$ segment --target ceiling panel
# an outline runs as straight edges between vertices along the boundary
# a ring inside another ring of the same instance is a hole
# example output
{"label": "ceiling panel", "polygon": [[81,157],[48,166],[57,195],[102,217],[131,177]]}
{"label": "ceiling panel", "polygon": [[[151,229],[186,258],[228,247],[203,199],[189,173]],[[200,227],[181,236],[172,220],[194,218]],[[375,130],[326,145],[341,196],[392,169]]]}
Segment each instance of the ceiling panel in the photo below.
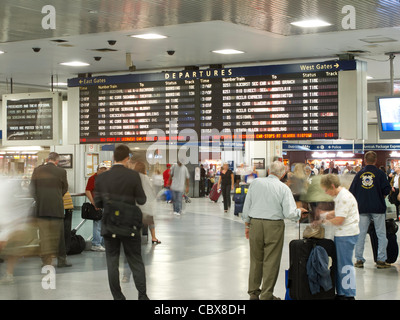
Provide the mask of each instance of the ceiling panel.
{"label": "ceiling panel", "polygon": [[[56,30],[43,30],[41,22],[46,15],[41,13],[42,8],[49,4],[49,0],[2,0],[2,9],[0,13],[0,19],[2,27],[0,42],[7,42],[58,37],[83,34],[131,30],[198,22],[214,21],[218,20],[241,25],[286,36],[313,33],[343,31],[342,20],[345,16],[342,12],[342,8],[347,5],[353,6],[356,11],[356,30],[376,28],[384,28],[400,26],[400,5],[398,0],[340,0],[336,1],[316,0],[203,0],[92,0],[73,1],[57,0],[50,1],[56,11]],[[320,29],[311,29],[305,30],[289,24],[299,19],[320,17],[333,25]]]}

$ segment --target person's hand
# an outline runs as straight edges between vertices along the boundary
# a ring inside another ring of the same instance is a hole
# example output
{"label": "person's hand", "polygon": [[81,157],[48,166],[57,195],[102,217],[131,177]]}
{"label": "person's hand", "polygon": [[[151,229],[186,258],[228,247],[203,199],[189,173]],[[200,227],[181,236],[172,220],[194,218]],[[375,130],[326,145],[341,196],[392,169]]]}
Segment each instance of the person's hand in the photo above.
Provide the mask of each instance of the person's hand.
{"label": "person's hand", "polygon": [[186,186],[186,192],[185,190],[186,194],[189,193],[189,186]]}
{"label": "person's hand", "polygon": [[246,239],[249,239],[249,230],[250,230],[247,226],[245,229],[245,235]]}
{"label": "person's hand", "polygon": [[308,213],[308,210],[304,208],[300,207],[302,208],[299,208],[301,213],[301,217],[302,219],[306,217]]}

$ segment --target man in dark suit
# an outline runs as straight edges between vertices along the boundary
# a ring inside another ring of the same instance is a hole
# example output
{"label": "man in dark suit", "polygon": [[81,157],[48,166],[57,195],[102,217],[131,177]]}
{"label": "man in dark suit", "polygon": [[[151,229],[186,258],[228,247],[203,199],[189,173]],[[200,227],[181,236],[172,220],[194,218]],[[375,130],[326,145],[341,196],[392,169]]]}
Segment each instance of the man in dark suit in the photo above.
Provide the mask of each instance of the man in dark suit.
{"label": "man in dark suit", "polygon": [[36,214],[38,223],[41,249],[41,256],[43,265],[52,265],[52,256],[57,256],[58,260],[57,267],[63,267],[72,266],[66,262],[66,252],[64,236],[64,212],[63,195],[68,191],[68,186],[66,170],[57,166],[60,158],[57,152],[51,152],[48,157],[48,161],[45,165],[41,165],[35,169],[32,175],[30,187],[32,195],[36,202]]}
{"label": "man in dark suit", "polygon": [[[136,204],[144,205],[146,201],[146,197],[141,182],[140,177],[138,173],[126,167],[129,160],[130,149],[125,145],[120,145],[115,148],[114,155],[114,164],[111,169],[98,176],[95,183],[95,205],[99,208],[103,208],[102,229],[101,233],[104,239],[105,246],[109,285],[112,295],[115,300],[126,300],[121,290],[119,278],[119,267],[120,249],[122,244],[127,261],[132,272],[139,300],[148,300],[146,292],[146,284],[145,269],[141,254],[141,242],[140,227],[142,218],[140,213],[140,222],[127,226],[125,222],[118,225],[113,222],[127,213],[130,215],[137,215],[138,208]],[[126,234],[126,229],[131,230]]]}
{"label": "man in dark suit", "polygon": [[330,167],[324,170],[324,174],[338,174],[338,172],[337,168],[334,167],[335,164],[334,161],[330,161],[329,166]]}

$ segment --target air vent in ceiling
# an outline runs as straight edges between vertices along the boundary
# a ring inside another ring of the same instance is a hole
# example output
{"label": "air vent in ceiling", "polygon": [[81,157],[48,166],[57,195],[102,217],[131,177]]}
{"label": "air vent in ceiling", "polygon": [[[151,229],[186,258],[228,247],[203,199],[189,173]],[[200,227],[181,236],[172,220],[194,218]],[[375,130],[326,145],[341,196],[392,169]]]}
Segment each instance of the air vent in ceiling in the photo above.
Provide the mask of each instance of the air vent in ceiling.
{"label": "air vent in ceiling", "polygon": [[50,41],[58,43],[62,43],[69,42],[67,40],[59,39],[53,39],[55,40],[50,40]]}
{"label": "air vent in ceiling", "polygon": [[107,48],[101,48],[97,49],[91,49],[92,51],[103,52],[114,52],[118,51],[118,50]]}

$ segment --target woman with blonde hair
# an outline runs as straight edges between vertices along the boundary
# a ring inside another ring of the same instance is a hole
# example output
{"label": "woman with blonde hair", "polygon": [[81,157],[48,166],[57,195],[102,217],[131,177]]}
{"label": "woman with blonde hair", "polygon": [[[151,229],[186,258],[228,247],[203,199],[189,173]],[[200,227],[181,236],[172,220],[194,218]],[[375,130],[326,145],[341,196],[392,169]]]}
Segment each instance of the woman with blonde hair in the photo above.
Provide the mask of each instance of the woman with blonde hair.
{"label": "woman with blonde hair", "polygon": [[138,172],[140,176],[143,188],[145,192],[147,199],[146,203],[143,205],[138,205],[142,211],[143,215],[143,220],[149,227],[152,238],[152,244],[160,244],[161,242],[157,239],[155,235],[154,213],[154,203],[156,199],[156,195],[154,191],[150,180],[147,174],[146,166],[144,162],[140,161],[134,162],[130,160],[129,165],[130,168]]}

